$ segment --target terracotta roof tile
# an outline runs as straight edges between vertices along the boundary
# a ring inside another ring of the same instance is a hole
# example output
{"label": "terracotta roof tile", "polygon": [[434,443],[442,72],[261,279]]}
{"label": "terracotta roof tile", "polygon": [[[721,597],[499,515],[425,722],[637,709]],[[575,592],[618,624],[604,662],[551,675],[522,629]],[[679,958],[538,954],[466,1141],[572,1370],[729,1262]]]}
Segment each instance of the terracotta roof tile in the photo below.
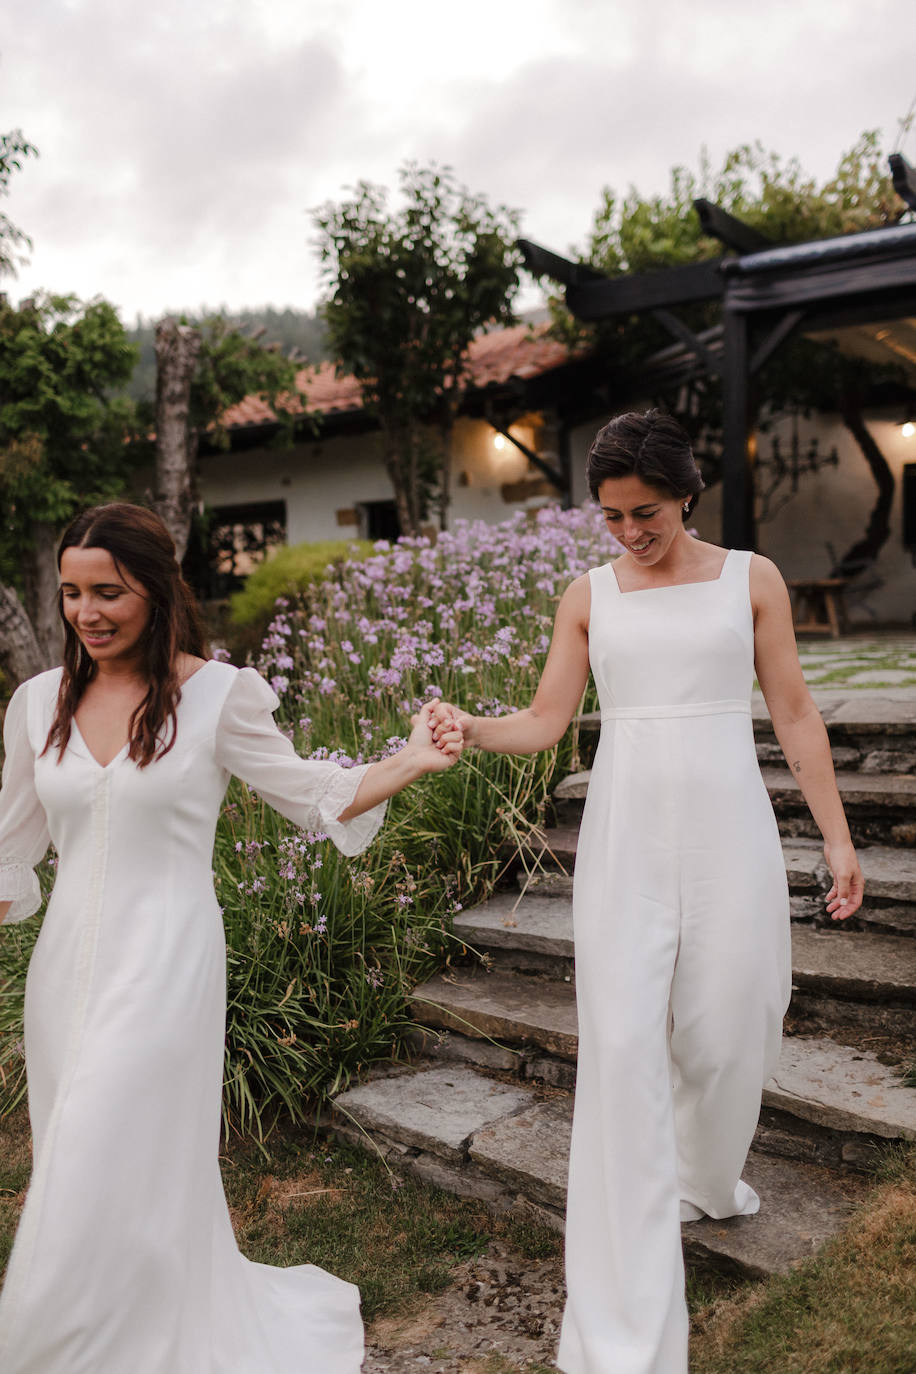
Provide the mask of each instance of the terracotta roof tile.
{"label": "terracotta roof tile", "polygon": [[[477,387],[504,383],[513,377],[529,379],[567,363],[573,355],[565,344],[546,336],[550,325],[544,323],[533,326],[523,324],[484,333],[473,340],[470,347],[467,374],[470,385]],[[297,384],[306,396],[305,410],[309,412],[340,413],[358,411],[361,407],[361,385],[352,375],[337,376],[333,363],[323,363],[317,367],[306,368],[297,374]],[[267,424],[276,417],[265,400],[253,394],[228,410],[223,419],[227,427]]]}

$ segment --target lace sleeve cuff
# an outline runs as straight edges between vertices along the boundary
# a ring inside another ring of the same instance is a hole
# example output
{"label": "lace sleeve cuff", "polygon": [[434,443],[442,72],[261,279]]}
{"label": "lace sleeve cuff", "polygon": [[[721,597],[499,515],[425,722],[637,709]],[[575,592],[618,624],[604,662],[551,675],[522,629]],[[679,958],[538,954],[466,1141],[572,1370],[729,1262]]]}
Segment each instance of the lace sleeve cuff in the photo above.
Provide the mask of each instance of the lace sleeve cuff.
{"label": "lace sleeve cuff", "polygon": [[13,861],[0,861],[0,902],[11,901],[11,905],[4,920],[4,925],[24,920],[38,911],[42,902],[42,896],[37,875],[33,869],[24,863]]}
{"label": "lace sleeve cuff", "polygon": [[343,855],[351,857],[361,853],[373,840],[383,822],[388,802],[383,802],[347,822],[341,822],[337,818],[352,803],[368,765],[359,765],[348,769],[336,768],[329,775],[328,785],[322,795],[318,805],[322,831],[330,838]]}

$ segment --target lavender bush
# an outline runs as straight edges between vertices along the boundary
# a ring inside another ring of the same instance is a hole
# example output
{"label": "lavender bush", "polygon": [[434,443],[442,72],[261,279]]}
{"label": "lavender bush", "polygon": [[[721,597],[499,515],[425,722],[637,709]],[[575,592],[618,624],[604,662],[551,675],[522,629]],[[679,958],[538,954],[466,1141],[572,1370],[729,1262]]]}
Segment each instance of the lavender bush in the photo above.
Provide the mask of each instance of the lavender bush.
{"label": "lavender bush", "polygon": [[[230,949],[230,1013],[227,1043],[227,1111],[240,1127],[262,1126],[267,1103],[295,1113],[303,1100],[335,1091],[366,1064],[402,1053],[412,1025],[406,1000],[413,985],[462,949],[450,932],[454,912],[485,897],[533,825],[542,820],[554,773],[573,766],[573,732],[555,750],[531,758],[468,753],[454,768],[410,788],[391,802],[387,824],[367,854],[347,861],[323,838],[297,834],[242,789],[235,792],[219,833],[218,874]],[[407,539],[338,565],[294,603],[280,599],[257,665],[281,698],[278,717],[301,753],[350,765],[379,758],[401,745],[409,715],[435,694],[481,714],[499,714],[528,704],[541,673],[558,599],[570,580],[619,551],[594,509],[563,512],[551,506],[529,522],[522,514],[497,526],[462,524],[432,545],[425,539]]]}

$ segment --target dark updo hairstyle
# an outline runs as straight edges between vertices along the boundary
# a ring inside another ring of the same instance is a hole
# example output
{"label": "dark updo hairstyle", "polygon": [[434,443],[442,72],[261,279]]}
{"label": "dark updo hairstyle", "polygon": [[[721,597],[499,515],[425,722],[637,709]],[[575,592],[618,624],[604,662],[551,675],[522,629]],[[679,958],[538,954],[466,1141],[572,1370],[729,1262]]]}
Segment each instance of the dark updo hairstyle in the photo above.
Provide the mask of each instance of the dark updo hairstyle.
{"label": "dark updo hairstyle", "polygon": [[[140,644],[143,670],[148,683],[146,696],[131,716],[129,756],[141,768],[169,752],[174,745],[177,726],[176,709],[181,696],[177,659],[182,652],[200,658],[210,657],[200,617],[192,592],[182,577],[173,540],[162,520],[147,508],[127,503],[112,503],[88,509],[75,518],[64,532],[57,554],[58,567],[67,548],[97,548],[109,552],[120,574],[141,585],[150,600],[150,616]],[[57,746],[61,758],[69,740],[74,715],[86,688],[97,672],[96,665],[63,613],[62,593],[58,603],[65,636],[63,671],[55,714],[44,749]]]}
{"label": "dark updo hairstyle", "polygon": [[690,498],[688,509],[682,513],[684,521],[689,517],[705,484],[695,461],[687,433],[674,418],[656,409],[645,412],[628,412],[615,417],[598,432],[589,450],[586,469],[587,482],[592,498],[598,502],[600,484],[605,480],[635,475],[648,485],[676,499]]}

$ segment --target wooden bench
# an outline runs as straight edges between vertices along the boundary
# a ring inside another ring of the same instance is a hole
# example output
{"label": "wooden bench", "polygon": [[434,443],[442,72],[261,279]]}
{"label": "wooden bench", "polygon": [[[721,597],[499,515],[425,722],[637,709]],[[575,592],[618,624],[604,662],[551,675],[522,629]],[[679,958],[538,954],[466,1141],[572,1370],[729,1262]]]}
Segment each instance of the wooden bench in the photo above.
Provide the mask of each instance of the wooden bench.
{"label": "wooden bench", "polygon": [[835,638],[840,636],[846,626],[845,590],[848,584],[847,578],[828,578],[824,579],[794,579],[787,582],[791,595],[793,607],[793,621],[797,632],[826,633]]}

